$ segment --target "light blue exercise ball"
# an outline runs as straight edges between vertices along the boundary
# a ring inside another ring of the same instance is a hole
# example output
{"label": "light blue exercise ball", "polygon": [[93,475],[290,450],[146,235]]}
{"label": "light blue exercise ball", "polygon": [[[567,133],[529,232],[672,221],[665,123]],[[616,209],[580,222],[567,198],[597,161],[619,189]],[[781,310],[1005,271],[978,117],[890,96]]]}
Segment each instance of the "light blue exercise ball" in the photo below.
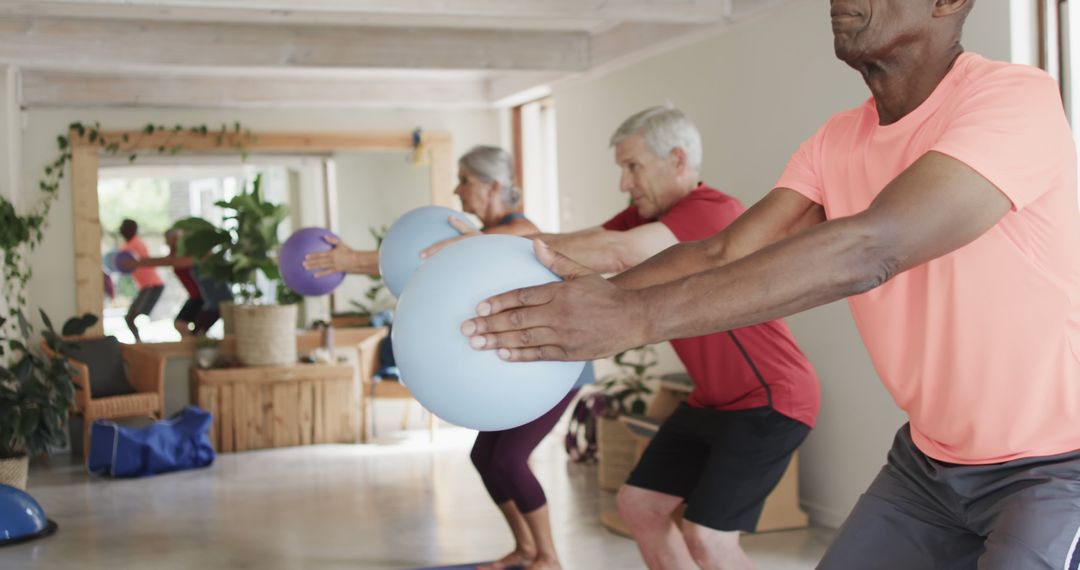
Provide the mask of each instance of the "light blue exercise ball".
{"label": "light blue exercise ball", "polygon": [[514,236],[493,234],[473,237],[448,246],[419,267],[406,286],[398,302],[392,334],[394,354],[404,384],[418,401],[437,416],[456,425],[484,431],[504,430],[530,422],[547,412],[566,396],[582,372],[584,362],[504,362],[492,350],[480,351],[469,347],[468,338],[459,331],[462,322],[475,316],[475,306],[485,298],[514,289],[552,282],[560,279],[537,260],[530,240]]}
{"label": "light blue exercise ball", "polygon": [[379,269],[383,280],[394,297],[400,297],[406,283],[421,264],[420,253],[428,247],[437,243],[461,235],[449,224],[449,217],[454,216],[475,227],[462,213],[442,206],[424,206],[410,211],[398,218],[389,228],[382,242],[379,252]]}
{"label": "light blue exercise ball", "polygon": [[116,259],[119,252],[115,250],[106,253],[103,257],[103,264],[107,271],[111,273],[116,273],[120,272],[120,270],[116,263]]}

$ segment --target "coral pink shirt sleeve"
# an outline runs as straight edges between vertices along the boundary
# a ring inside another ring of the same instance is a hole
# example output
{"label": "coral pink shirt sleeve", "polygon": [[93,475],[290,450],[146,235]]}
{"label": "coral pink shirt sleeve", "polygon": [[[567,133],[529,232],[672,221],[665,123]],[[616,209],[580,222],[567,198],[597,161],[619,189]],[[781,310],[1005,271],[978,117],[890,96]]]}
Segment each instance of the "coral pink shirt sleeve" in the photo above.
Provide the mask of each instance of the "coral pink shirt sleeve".
{"label": "coral pink shirt sleeve", "polygon": [[820,164],[821,140],[823,138],[826,127],[822,126],[813,136],[802,143],[790,159],[781,177],[774,187],[781,188],[787,188],[795,191],[818,204],[823,204],[824,183],[819,174],[819,170],[816,165]]}
{"label": "coral pink shirt sleeve", "polygon": [[1071,137],[1066,123],[1061,120],[1064,111],[1056,82],[1049,76],[1033,68],[1026,70],[1017,66],[988,73],[977,85],[969,85],[962,95],[965,103],[931,150],[945,154],[965,163],[992,183],[1011,200],[1014,210],[1020,210],[1035,200],[1049,188],[1053,188],[1062,171],[1057,165],[1068,161],[1063,153],[1071,150],[1070,144],[1055,144]]}

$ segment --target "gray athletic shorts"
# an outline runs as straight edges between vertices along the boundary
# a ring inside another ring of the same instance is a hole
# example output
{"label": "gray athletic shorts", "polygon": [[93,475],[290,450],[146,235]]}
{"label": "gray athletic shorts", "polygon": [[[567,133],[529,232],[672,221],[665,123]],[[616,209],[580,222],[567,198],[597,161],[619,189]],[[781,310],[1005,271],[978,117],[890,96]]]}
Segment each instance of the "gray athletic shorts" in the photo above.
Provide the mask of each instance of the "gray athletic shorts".
{"label": "gray athletic shorts", "polygon": [[1080,566],[1077,544],[1080,533],[1080,451],[1053,456],[1022,459],[998,464],[970,466],[942,463],[926,456],[913,444],[907,424],[898,432],[884,467],[843,524],[818,568],[828,570],[1043,570],[1077,570]]}

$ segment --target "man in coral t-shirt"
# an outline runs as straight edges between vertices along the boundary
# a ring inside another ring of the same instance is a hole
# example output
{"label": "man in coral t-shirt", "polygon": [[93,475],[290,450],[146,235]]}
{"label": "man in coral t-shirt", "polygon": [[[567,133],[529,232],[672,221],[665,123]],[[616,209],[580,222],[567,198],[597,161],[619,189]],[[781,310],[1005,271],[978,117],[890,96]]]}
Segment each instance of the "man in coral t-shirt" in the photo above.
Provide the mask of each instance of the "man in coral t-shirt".
{"label": "man in coral t-shirt", "polygon": [[135,320],[138,315],[149,315],[161,296],[164,288],[164,283],[154,267],[137,265],[138,260],[149,258],[149,252],[147,246],[138,235],[138,225],[134,220],[124,219],[121,224],[119,231],[126,241],[120,250],[132,253],[137,262],[131,276],[140,290],[132,302],[126,315],[125,320],[136,341],[141,343],[141,340]]}
{"label": "man in coral t-shirt", "polygon": [[591,358],[647,342],[714,332],[790,314],[846,297],[880,378],[911,421],[898,432],[884,468],[853,510],[821,564],[823,569],[1076,569],[1080,563],[1080,243],[1075,148],[1055,80],[1033,68],[992,61],[963,51],[959,41],[972,0],[833,0],[831,10],[836,56],[860,72],[873,95],[863,106],[835,115],[795,153],[774,189],[724,231],[705,241],[677,246],[608,283],[570,261],[538,248],[542,260],[570,281],[488,299],[462,328],[510,360]]}

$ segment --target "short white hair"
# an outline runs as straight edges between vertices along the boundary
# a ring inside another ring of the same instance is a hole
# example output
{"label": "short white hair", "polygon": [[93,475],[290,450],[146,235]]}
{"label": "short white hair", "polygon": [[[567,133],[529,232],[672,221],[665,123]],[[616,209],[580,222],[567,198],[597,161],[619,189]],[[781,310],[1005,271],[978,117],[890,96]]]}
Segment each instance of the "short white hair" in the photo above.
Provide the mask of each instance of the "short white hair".
{"label": "short white hair", "polygon": [[633,135],[641,135],[648,146],[657,157],[667,157],[675,148],[681,148],[686,155],[690,167],[696,172],[700,172],[703,154],[700,134],[695,125],[678,109],[668,106],[655,106],[636,113],[624,121],[610,137],[610,146],[614,147]]}
{"label": "short white hair", "polygon": [[521,202],[522,193],[514,184],[514,176],[515,172],[513,157],[504,149],[494,146],[487,146],[481,145],[473,148],[459,159],[459,166],[467,170],[484,183],[498,182],[501,187],[500,195],[505,205],[510,208],[517,208]]}

